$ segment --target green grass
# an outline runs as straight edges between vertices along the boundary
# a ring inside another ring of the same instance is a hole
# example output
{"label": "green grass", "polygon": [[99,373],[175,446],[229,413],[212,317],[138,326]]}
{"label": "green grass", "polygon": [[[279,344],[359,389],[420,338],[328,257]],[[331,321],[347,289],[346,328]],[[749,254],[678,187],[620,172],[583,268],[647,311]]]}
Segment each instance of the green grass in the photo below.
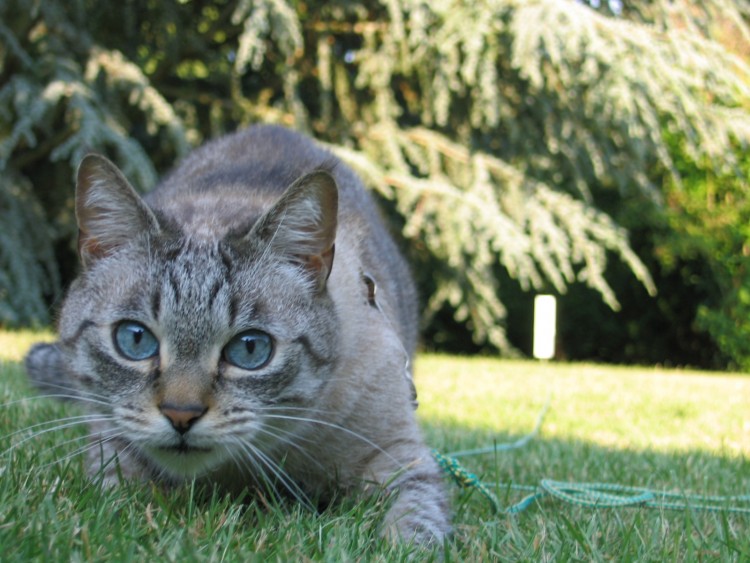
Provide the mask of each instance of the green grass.
{"label": "green grass", "polygon": [[[679,371],[431,356],[421,356],[416,367],[421,406],[418,411],[429,443],[443,453],[514,440],[530,431],[548,399],[551,405],[538,436],[522,449],[461,460],[488,483],[537,484],[543,478],[582,482],[608,482],[705,495],[750,495],[750,376]],[[27,434],[13,433],[47,420],[75,414],[75,409],[32,396],[19,361],[37,334],[0,332],[0,501],[0,558],[4,561],[53,560],[98,561],[148,559],[189,561],[250,560],[364,560],[397,561],[416,555],[410,546],[391,546],[378,537],[378,524],[385,508],[384,500],[345,500],[317,515],[291,503],[279,505],[260,498],[243,503],[188,486],[165,492],[150,486],[130,485],[106,491],[87,481],[81,456],[66,458],[86,430],[71,428],[47,433],[16,446]],[[532,561],[613,560],[623,561],[750,560],[750,515],[636,508],[590,509],[545,499],[517,516],[495,515],[480,495],[451,486],[456,532],[444,551],[447,560],[527,560]],[[499,485],[495,490],[504,506],[515,503],[524,495]],[[417,552],[418,559],[441,559],[439,554]]]}

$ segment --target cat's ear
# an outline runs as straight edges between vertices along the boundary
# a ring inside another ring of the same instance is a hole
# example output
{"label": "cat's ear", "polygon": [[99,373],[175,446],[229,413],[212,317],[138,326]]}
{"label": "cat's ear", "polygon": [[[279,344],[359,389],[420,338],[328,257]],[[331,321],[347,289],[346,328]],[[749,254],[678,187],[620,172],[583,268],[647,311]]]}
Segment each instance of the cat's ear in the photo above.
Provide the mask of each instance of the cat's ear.
{"label": "cat's ear", "polygon": [[338,200],[338,191],[335,181],[331,175],[324,171],[316,171],[302,177],[286,190],[280,199],[255,225],[248,236],[257,238],[269,245],[274,252],[301,266],[312,278],[318,290],[323,289],[332,269],[337,222]]}
{"label": "cat's ear", "polygon": [[92,154],[85,157],[79,166],[77,178],[76,197],[76,214],[79,230],[78,249],[82,264],[86,267],[98,259],[109,254],[118,248],[128,244],[145,233],[155,234],[160,230],[157,219],[117,167],[109,160],[101,156]]}

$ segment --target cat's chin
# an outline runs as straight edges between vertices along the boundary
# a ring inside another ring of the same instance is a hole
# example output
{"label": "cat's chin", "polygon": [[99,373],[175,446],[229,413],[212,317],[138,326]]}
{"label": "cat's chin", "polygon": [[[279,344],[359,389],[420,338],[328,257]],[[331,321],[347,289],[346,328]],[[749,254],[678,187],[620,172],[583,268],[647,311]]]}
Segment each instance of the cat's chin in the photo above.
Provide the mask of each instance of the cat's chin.
{"label": "cat's chin", "polygon": [[144,451],[154,464],[160,470],[173,478],[184,479],[199,477],[215,469],[227,460],[219,449],[202,448],[183,446],[176,447],[156,448],[149,448]]}

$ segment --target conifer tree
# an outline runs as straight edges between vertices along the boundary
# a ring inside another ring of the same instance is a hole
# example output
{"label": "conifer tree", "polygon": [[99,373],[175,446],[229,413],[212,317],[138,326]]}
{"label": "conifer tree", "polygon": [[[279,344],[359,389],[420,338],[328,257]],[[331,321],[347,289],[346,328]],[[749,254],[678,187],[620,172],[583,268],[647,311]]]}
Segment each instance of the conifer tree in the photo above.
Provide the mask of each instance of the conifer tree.
{"label": "conifer tree", "polygon": [[662,177],[680,184],[674,153],[664,134],[680,135],[684,154],[725,173],[737,166],[737,156],[750,137],[747,5],[739,0],[686,0],[596,4],[554,0],[369,0],[365,1],[217,0],[172,3],[143,0],[112,4],[88,0],[0,1],[0,323],[48,322],[49,305],[70,275],[69,252],[74,229],[71,207],[73,171],[85,151],[96,150],[111,155],[140,189],[147,189],[172,161],[203,140],[254,122],[281,123],[311,133],[349,163],[389,205],[418,262],[431,265],[425,298],[425,318],[449,306],[457,320],[470,326],[476,340],[510,352],[504,329],[505,310],[497,274],[501,267],[526,290],[549,288],[562,294],[571,283],[587,283],[613,308],[620,306],[605,276],[609,259],[622,260],[650,293],[655,291],[650,275],[628,243],[628,234],[600,209],[601,198],[638,197],[659,206]]}

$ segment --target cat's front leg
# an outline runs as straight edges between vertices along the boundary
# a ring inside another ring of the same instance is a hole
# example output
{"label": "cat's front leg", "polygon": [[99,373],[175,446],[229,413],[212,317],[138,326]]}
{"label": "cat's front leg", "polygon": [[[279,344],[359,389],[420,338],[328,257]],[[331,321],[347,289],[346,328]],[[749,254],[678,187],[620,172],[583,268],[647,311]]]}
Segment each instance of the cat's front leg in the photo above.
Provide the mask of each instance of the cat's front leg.
{"label": "cat's front leg", "polygon": [[[390,539],[416,543],[423,545],[441,545],[451,530],[449,515],[449,506],[443,478],[439,467],[427,449],[421,445],[412,449],[412,459],[406,463],[396,472],[381,476],[386,489],[395,496],[385,518],[383,532]],[[391,457],[387,453],[382,457]]]}
{"label": "cat's front leg", "polygon": [[136,451],[133,445],[120,437],[112,437],[116,431],[105,422],[89,423],[90,432],[88,449],[86,455],[87,473],[92,480],[99,481],[106,488],[116,487],[124,481],[145,482],[156,478],[163,481],[158,472],[141,456]]}

